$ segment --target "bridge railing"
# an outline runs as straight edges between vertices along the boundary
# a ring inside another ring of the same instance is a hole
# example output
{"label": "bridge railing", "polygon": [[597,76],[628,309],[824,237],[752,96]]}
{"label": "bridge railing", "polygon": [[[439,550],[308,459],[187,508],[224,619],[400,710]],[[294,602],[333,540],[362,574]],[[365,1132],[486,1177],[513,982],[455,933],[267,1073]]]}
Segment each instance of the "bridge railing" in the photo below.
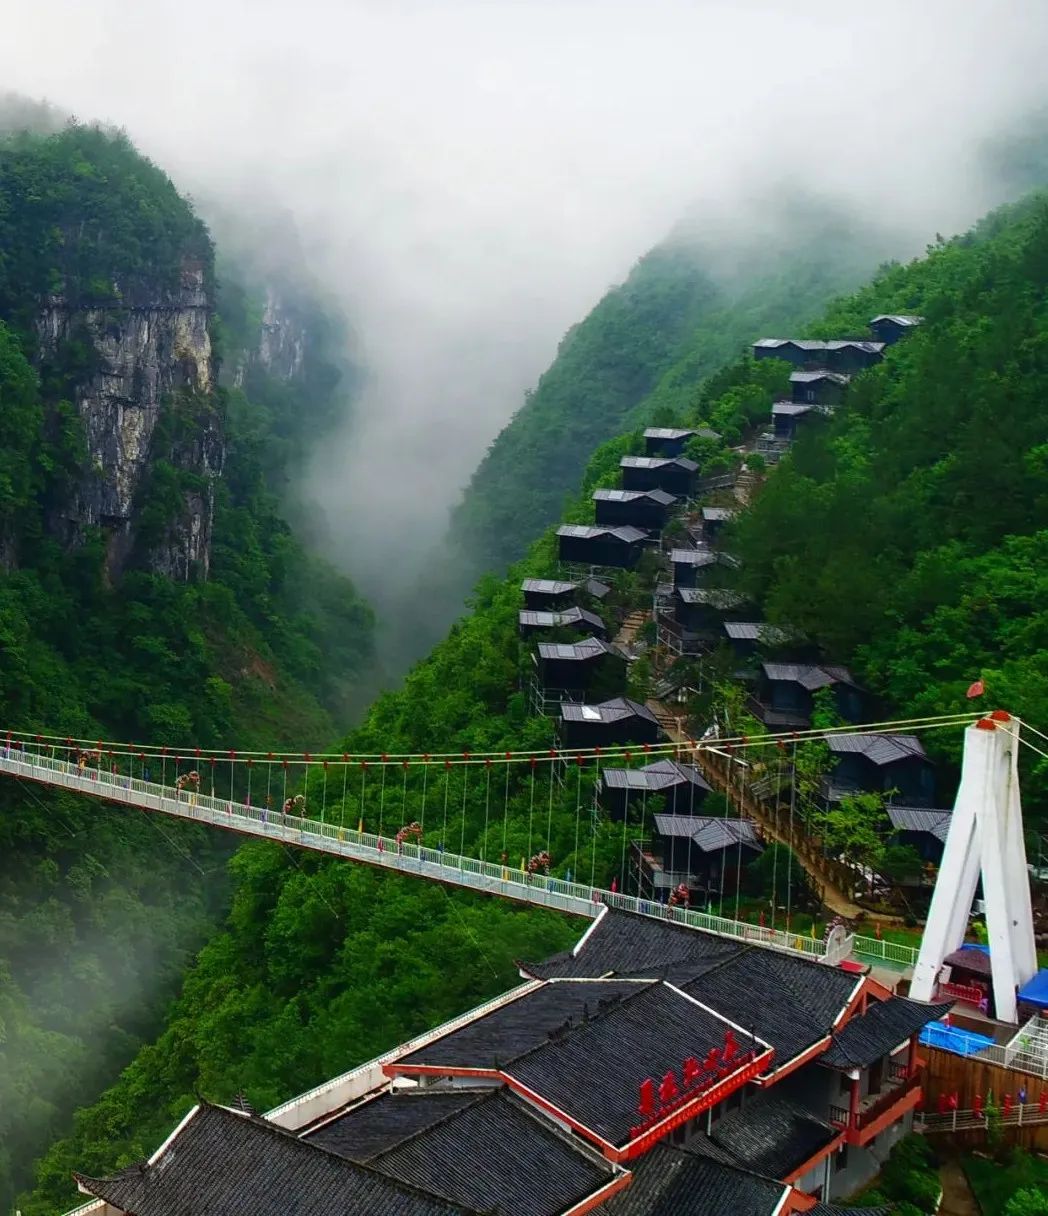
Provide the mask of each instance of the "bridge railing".
{"label": "bridge railing", "polygon": [[[324,821],[271,810],[186,789],[178,789],[126,775],[75,765],[49,754],[5,747],[0,758],[0,770],[82,793],[244,832],[255,836],[327,852],[402,873],[412,874],[578,915],[595,917],[605,905],[816,959],[825,957],[824,941],[793,932],[756,925],[551,876],[452,853]],[[850,954],[853,938],[847,937],[825,961],[835,963]]]}

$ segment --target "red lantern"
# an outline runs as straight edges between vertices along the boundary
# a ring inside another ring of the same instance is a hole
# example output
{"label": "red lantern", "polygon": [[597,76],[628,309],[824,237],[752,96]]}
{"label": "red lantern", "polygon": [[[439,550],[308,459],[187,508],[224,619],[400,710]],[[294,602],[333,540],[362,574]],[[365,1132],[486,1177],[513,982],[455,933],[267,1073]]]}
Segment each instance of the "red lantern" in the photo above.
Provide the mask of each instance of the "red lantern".
{"label": "red lantern", "polygon": [[976,1117],[981,1117],[983,1112],[983,1099],[981,1094],[976,1094],[973,1099],[973,1112]]}
{"label": "red lantern", "polygon": [[1008,1116],[1012,1110],[1013,1101],[1011,1093],[1007,1093],[1004,1097],[1002,1109],[1002,1113],[1004,1116]]}

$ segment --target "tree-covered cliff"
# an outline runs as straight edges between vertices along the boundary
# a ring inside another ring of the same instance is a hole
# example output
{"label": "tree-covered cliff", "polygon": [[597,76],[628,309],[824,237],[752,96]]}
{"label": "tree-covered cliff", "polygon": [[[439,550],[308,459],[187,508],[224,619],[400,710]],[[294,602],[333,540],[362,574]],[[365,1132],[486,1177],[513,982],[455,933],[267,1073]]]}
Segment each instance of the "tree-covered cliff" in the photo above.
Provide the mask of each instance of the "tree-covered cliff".
{"label": "tree-covered cliff", "polygon": [[[281,499],[293,460],[284,436],[306,424],[324,427],[335,382],[322,345],[304,353],[300,374],[272,375],[262,354],[264,298],[256,306],[259,326],[218,322],[212,244],[205,228],[165,175],[117,134],[71,125],[52,135],[15,134],[0,143],[0,414],[4,423],[4,458],[0,472],[0,710],[4,727],[106,738],[159,738],[174,746],[236,739],[290,745],[328,735],[344,704],[343,689],[368,666],[372,616],[350,585],[304,549],[284,518]],[[0,788],[0,1208],[27,1182],[30,1161],[158,1030],[160,1014],[191,958],[226,908],[228,843],[200,832],[7,781]],[[221,359],[253,370],[239,385],[219,386]],[[239,295],[227,274],[224,302]]]}

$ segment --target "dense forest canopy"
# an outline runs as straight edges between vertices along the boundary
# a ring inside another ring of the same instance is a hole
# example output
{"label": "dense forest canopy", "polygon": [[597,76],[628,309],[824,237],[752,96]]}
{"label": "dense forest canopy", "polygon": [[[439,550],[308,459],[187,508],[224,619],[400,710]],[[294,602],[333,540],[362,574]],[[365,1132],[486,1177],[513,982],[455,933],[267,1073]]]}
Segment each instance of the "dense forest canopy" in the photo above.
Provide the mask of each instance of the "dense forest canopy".
{"label": "dense forest canopy", "polygon": [[[328,736],[345,710],[345,688],[371,661],[372,613],[347,581],[305,550],[283,518],[280,496],[300,428],[327,422],[331,387],[323,371],[302,385],[269,384],[264,376],[196,400],[164,402],[145,490],[135,508],[139,538],[162,533],[195,475],[166,459],[182,431],[191,434],[203,411],[224,433],[225,469],[216,486],[211,578],[175,583],[133,560],[118,581],[107,576],[102,528],[70,547],[53,527],[87,458],[75,391],[96,370],[98,354],[89,339],[76,331],[43,361],[38,358],[36,319],[50,300],[72,309],[103,309],[118,328],[128,306],[171,298],[188,258],[210,288],[214,275],[208,232],[165,175],[118,135],[74,124],[50,136],[15,134],[0,144],[0,392],[5,454],[0,476],[0,705],[8,727],[102,738],[159,738],[172,745],[236,740],[290,746]],[[68,1127],[73,1107],[91,1100],[158,1030],[160,1015],[194,954],[228,906],[227,842],[198,828],[163,824],[62,794],[7,782],[0,789],[0,1208],[28,1181],[31,1159]],[[257,322],[226,326],[226,356],[232,360],[258,340]],[[223,298],[239,296],[230,278]]]}
{"label": "dense forest canopy", "polygon": [[[748,587],[779,623],[800,626],[836,660],[852,664],[894,710],[955,708],[969,680],[982,673],[994,697],[1044,723],[1044,630],[1037,599],[1046,544],[1039,530],[1045,500],[1042,362],[1048,211],[1037,199],[996,214],[967,236],[935,246],[918,262],[886,268],[868,287],[838,301],[805,331],[815,336],[864,335],[869,317],[884,311],[921,312],[927,325],[872,372],[857,378],[835,419],[809,430],[736,526],[730,542],[744,558]],[[161,1036],[144,1048],[104,1096],[78,1113],[73,1134],[54,1145],[39,1166],[37,1191],[20,1201],[27,1216],[53,1212],[71,1197],[72,1168],[101,1172],[147,1154],[198,1093],[226,1102],[241,1090],[259,1109],[340,1071],[512,982],[511,959],[561,948],[579,932],[569,921],[256,843],[240,850],[232,866],[233,903],[224,927],[198,955]],[[532,646],[518,637],[519,581],[555,573],[554,538],[547,531],[503,580],[490,574],[479,582],[467,617],[340,744],[348,752],[421,752],[438,740],[449,751],[549,746],[552,723],[529,713],[525,690]],[[425,841],[516,863],[536,841],[551,844],[554,872],[608,881],[620,873],[624,831],[590,815],[596,773],[582,769],[562,784],[516,769],[495,793],[499,822],[489,817],[490,779],[435,769],[427,805],[423,775],[414,771],[399,784],[375,775],[328,799],[328,814],[391,831],[428,809]],[[711,424],[724,440],[697,451],[707,468],[731,464],[729,445],[766,424],[769,401],[782,390],[788,368],[741,358],[715,371],[694,352],[686,373],[662,349],[638,374],[645,385],[593,426],[589,445],[601,438],[567,518],[592,519],[591,489],[614,484],[620,455],[641,450],[639,430],[613,435],[657,410],[660,421]],[[740,317],[725,313],[722,357],[732,357],[770,325],[799,325],[800,313],[756,311],[742,333]],[[607,607],[624,611],[647,598],[650,569],[616,579]],[[535,514],[509,480],[503,498],[529,520],[508,552],[565,491]],[[703,331],[708,315],[700,308],[675,339],[674,357]],[[687,309],[709,286],[687,276],[674,306]],[[623,340],[633,340],[621,299],[612,307]],[[266,550],[259,540],[259,578],[266,572]],[[651,352],[647,332],[636,334],[638,349]],[[637,664],[629,679],[644,693]],[[305,793],[315,802],[317,775]]]}

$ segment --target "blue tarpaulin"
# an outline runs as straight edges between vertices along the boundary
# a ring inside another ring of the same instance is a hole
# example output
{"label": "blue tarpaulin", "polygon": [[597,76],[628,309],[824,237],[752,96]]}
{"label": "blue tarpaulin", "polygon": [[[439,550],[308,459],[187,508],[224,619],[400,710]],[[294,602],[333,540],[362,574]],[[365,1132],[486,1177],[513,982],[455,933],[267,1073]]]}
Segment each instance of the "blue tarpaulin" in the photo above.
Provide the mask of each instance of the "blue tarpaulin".
{"label": "blue tarpaulin", "polygon": [[1019,990],[1018,995],[1019,1001],[1038,1006],[1042,1008],[1048,1008],[1048,969],[1042,969]]}
{"label": "blue tarpaulin", "polygon": [[949,1027],[940,1022],[933,1022],[925,1027],[919,1037],[919,1041],[927,1046],[936,1047],[963,1056],[974,1055],[994,1045],[994,1040],[984,1035],[954,1027]]}

